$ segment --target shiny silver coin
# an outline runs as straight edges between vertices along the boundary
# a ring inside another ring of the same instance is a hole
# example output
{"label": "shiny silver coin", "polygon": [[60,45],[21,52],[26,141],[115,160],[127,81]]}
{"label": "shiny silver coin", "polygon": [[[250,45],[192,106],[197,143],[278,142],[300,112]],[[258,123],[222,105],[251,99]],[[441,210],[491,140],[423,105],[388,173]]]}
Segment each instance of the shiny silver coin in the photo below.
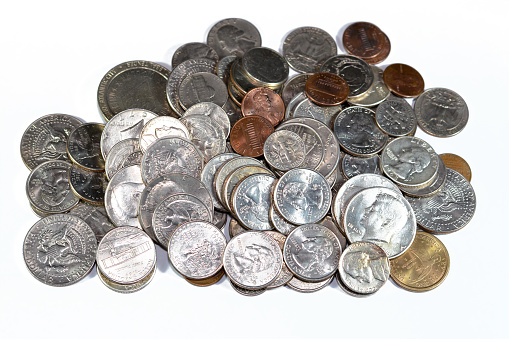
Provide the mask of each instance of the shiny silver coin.
{"label": "shiny silver coin", "polygon": [[146,151],[143,156],[141,166],[141,170],[143,181],[147,184],[154,179],[164,174],[171,173],[185,173],[199,179],[204,165],[203,157],[197,146],[190,141],[179,137],[165,137],[156,140]]}
{"label": "shiny silver coin", "polygon": [[65,214],[56,214],[45,217],[34,224],[28,232],[23,242],[23,257],[29,271],[39,281],[52,286],[66,286],[77,282],[85,277],[94,266],[97,248],[97,240],[90,226],[81,219],[73,215]]}
{"label": "shiny silver coin", "polygon": [[333,280],[333,276],[330,277],[323,281],[319,282],[310,282],[304,281],[294,276],[287,284],[288,287],[296,291],[303,293],[309,293],[316,292],[324,288],[329,285],[332,281]]}
{"label": "shiny silver coin", "polygon": [[290,78],[284,85],[281,95],[286,108],[292,99],[298,94],[305,91],[305,84],[308,79],[313,73],[306,73],[304,74],[298,74]]}
{"label": "shiny silver coin", "polygon": [[152,280],[156,271],[156,267],[143,279],[137,282],[130,284],[120,284],[113,281],[109,279],[102,273],[100,269],[97,269],[97,274],[101,282],[107,287],[112,290],[116,292],[125,294],[137,292],[147,286]]}
{"label": "shiny silver coin", "polygon": [[419,126],[427,133],[439,137],[448,137],[453,136],[461,132],[466,125],[468,120],[469,114],[468,108],[466,103],[462,97],[453,91],[445,88],[433,88],[425,91],[416,99],[414,107]]}
{"label": "shiny silver coin", "polygon": [[232,195],[232,209],[238,221],[245,227],[252,230],[262,231],[272,229],[268,216],[271,203],[271,190],[272,186],[276,180],[275,176],[268,174],[253,174],[241,180],[235,188]]}
{"label": "shiny silver coin", "polygon": [[406,197],[415,212],[417,223],[426,230],[436,233],[450,233],[460,230],[468,224],[474,215],[476,207],[476,198],[474,190],[469,181],[460,174],[454,170],[447,168],[447,172],[445,184],[435,195],[428,197]]}
{"label": "shiny silver coin", "polygon": [[439,163],[438,166],[437,174],[433,180],[429,185],[422,187],[408,187],[400,186],[400,190],[406,194],[415,197],[427,197],[431,196],[435,194],[442,188],[446,181],[447,169],[443,160],[439,155],[438,160]]}
{"label": "shiny silver coin", "polygon": [[69,157],[74,163],[83,168],[90,171],[103,171],[105,163],[101,153],[100,143],[102,134],[104,129],[104,124],[88,123],[80,126],[73,130],[69,136],[67,142],[67,150]]}
{"label": "shiny silver coin", "polygon": [[221,127],[226,138],[228,138],[230,131],[231,126],[229,117],[225,110],[216,104],[211,102],[202,102],[193,105],[187,109],[185,113],[181,116],[185,118],[190,115],[202,115],[210,117],[213,120]]}
{"label": "shiny silver coin", "polygon": [[227,161],[240,156],[240,155],[233,153],[224,153],[216,156],[210,159],[205,165],[202,171],[201,176],[201,180],[206,187],[209,191],[213,201],[214,208],[221,211],[225,211],[224,206],[220,203],[215,189],[214,188],[214,178],[218,169]]}
{"label": "shiny silver coin", "polygon": [[[288,269],[287,265],[283,262],[282,270],[274,282],[272,282],[268,287],[267,285],[267,289],[272,289],[283,286],[289,282],[294,276],[292,272]],[[286,236],[278,232],[274,231],[265,231],[268,235],[272,237],[278,244],[282,252],[283,251],[285,242],[286,240]]]}
{"label": "shiny silver coin", "polygon": [[134,165],[140,165],[141,167],[142,156],[143,158],[143,153],[140,151],[136,151],[136,152],[129,154],[123,161],[121,166],[122,168]]}
{"label": "shiny silver coin", "polygon": [[342,254],[339,264],[339,275],[342,283],[349,289],[356,293],[369,294],[376,292],[383,286],[388,279],[390,274],[390,264],[387,255],[382,248],[370,242],[354,242]]}
{"label": "shiny silver coin", "polygon": [[381,247],[390,259],[397,257],[404,253],[412,243],[415,237],[417,225],[414,212],[408,201],[399,194],[388,188],[375,187],[363,190],[355,195],[348,204],[343,219],[343,224],[347,238],[352,243],[362,241],[367,241],[375,244]]}
{"label": "shiny silver coin", "polygon": [[391,92],[385,84],[383,80],[383,70],[376,66],[370,65],[374,75],[373,83],[369,90],[365,93],[356,97],[349,98],[348,103],[358,106],[371,107],[378,105],[386,100],[390,96]]}
{"label": "shiny silver coin", "polygon": [[295,225],[290,223],[283,218],[277,211],[274,206],[275,205],[271,205],[269,212],[269,221],[271,224],[277,231],[286,236],[287,235],[296,228],[299,227]]}
{"label": "shiny silver coin", "polygon": [[81,119],[65,114],[51,114],[42,117],[31,123],[24,133],[21,139],[20,150],[22,159],[26,166],[31,170],[44,162],[52,160],[61,160],[70,162],[67,152],[67,139],[73,130],[84,123]]}
{"label": "shiny silver coin", "polygon": [[107,156],[113,146],[122,140],[130,138],[139,139],[142,130],[146,123],[157,116],[156,114],[150,111],[142,109],[129,109],[115,115],[105,126],[101,138],[101,151],[104,159],[107,159]]}
{"label": "shiny silver coin", "polygon": [[383,133],[376,124],[374,112],[368,108],[352,106],[340,112],[337,116],[334,122],[334,132],[340,145],[349,153],[359,156],[370,156],[379,152],[385,147],[388,138],[387,134]]}
{"label": "shiny silver coin", "polygon": [[125,226],[116,228],[107,233],[99,244],[97,251],[97,262],[98,268],[106,278],[120,284],[132,284],[140,281],[148,276],[154,269],[156,262],[156,252],[154,244],[148,235],[136,227]]}
{"label": "shiny silver coin", "polygon": [[264,288],[252,290],[241,287],[233,282],[230,278],[229,280],[230,284],[235,291],[240,294],[244,296],[252,297],[261,295],[262,294],[268,289],[266,288]]}
{"label": "shiny silver coin", "polygon": [[341,246],[341,253],[348,245],[348,241],[346,237],[341,232],[338,225],[336,224],[331,216],[326,216],[324,219],[317,223],[326,227],[335,234],[338,239]]}
{"label": "shiny silver coin", "polygon": [[397,138],[389,143],[382,152],[381,161],[383,172],[392,180],[400,186],[413,187],[425,186],[433,181],[438,171],[438,160],[439,156],[427,142],[416,137],[406,136]]}
{"label": "shiny silver coin", "polygon": [[212,217],[211,213],[205,204],[197,198],[189,194],[180,193],[171,195],[166,198],[155,208],[152,219],[152,225],[157,241],[166,249],[171,236],[178,227],[184,223],[197,220],[212,222]]}
{"label": "shiny silver coin", "polygon": [[307,98],[303,88],[303,90],[302,91],[295,94],[285,106],[286,107],[285,112],[285,122],[293,117],[293,112],[296,106],[301,102]]}
{"label": "shiny silver coin", "polygon": [[208,278],[216,274],[223,266],[222,260],[224,251],[227,243],[225,236],[211,223],[204,221],[190,221],[181,225],[173,232],[168,245],[168,253],[169,259],[174,268],[182,275],[189,279],[203,279]]}
{"label": "shiny silver coin", "polygon": [[229,55],[220,59],[217,64],[216,69],[216,73],[221,80],[226,84],[227,84],[229,76],[230,76],[230,70],[233,63],[236,60],[237,56],[233,55]]}
{"label": "shiny silver coin", "polygon": [[357,175],[365,173],[370,173],[375,174],[382,175],[382,171],[380,165],[380,156],[376,155],[369,157],[358,157],[347,154],[346,153],[342,161],[342,166],[343,174],[349,179]]}
{"label": "shiny silver coin", "polygon": [[330,128],[333,128],[333,123],[338,113],[342,110],[342,106],[339,105],[335,106],[320,106],[314,103],[307,98],[298,103],[293,109],[292,113],[292,117],[295,118],[303,117],[310,118],[317,120],[321,122]]}
{"label": "shiny silver coin", "polygon": [[179,105],[179,95],[178,93],[180,85],[187,76],[200,72],[205,72],[214,73],[216,62],[205,58],[197,58],[195,59],[190,59],[183,62],[173,69],[168,79],[166,90],[166,94],[168,102],[176,114],[180,116],[184,113],[184,109]]}
{"label": "shiny silver coin", "polygon": [[359,293],[355,292],[347,287],[341,279],[339,272],[339,270],[338,270],[335,275],[338,285],[343,291],[344,292],[350,296],[352,296],[358,298],[365,298],[375,294],[376,292],[371,293],[367,293],[363,294],[364,293]]}
{"label": "shiny silver coin", "polygon": [[185,139],[190,140],[190,134],[186,126],[179,120],[175,118],[167,116],[159,116],[147,122],[142,130],[140,134],[139,141],[139,146],[142,152],[146,152],[149,146],[159,139],[165,137],[179,137]]}
{"label": "shiny silver coin", "polygon": [[98,244],[106,233],[115,227],[115,226],[109,219],[106,211],[104,206],[96,206],[81,202],[68,212],[70,215],[74,215],[78,217],[84,221],[90,226],[94,233],[96,237]]}
{"label": "shiny silver coin", "polygon": [[288,171],[279,179],[274,188],[274,203],[275,207],[281,216],[288,221],[294,224],[299,225],[314,223],[325,217],[330,207],[332,197],[329,185],[324,177],[319,173],[309,169],[298,168]]}
{"label": "shiny silver coin", "polygon": [[244,228],[236,219],[232,218],[231,219],[229,225],[229,233],[230,239],[233,238],[239,234],[243,233],[248,231],[248,229]]}
{"label": "shiny silver coin", "polygon": [[186,60],[200,58],[204,58],[209,59],[217,63],[219,58],[217,52],[211,47],[206,44],[199,42],[190,42],[192,43],[187,43],[179,47],[174,53],[172,59],[172,69],[175,69],[178,65]]}
{"label": "shiny silver coin", "polygon": [[46,217],[53,214],[50,213],[45,213],[39,210],[34,206],[31,204],[29,204],[32,210],[37,217],[42,218]]}
{"label": "shiny silver coin", "polygon": [[396,137],[408,135],[415,130],[417,124],[417,120],[413,109],[407,101],[403,99],[388,99],[380,104],[376,109],[376,113],[375,116],[377,124],[383,132],[391,136],[396,136]]}
{"label": "shiny silver coin", "polygon": [[306,152],[304,142],[300,136],[292,131],[284,130],[278,130],[271,134],[266,140],[264,144],[264,155],[265,159],[270,166],[281,171],[286,171],[301,166],[304,161]]}
{"label": "shiny silver coin", "polygon": [[107,179],[104,172],[94,172],[86,170],[74,164],[69,171],[69,183],[72,191],[77,197],[91,204],[104,205],[104,199],[106,188],[108,184]]}
{"label": "shiny silver coin", "polygon": [[285,83],[288,78],[289,72],[289,66],[285,59],[277,52],[269,48],[263,47],[255,47],[245,52],[240,62],[241,70],[250,78],[253,83],[258,85],[281,86]]}
{"label": "shiny silver coin", "polygon": [[132,226],[141,229],[140,221],[138,219],[138,205],[140,201],[141,194],[145,188],[141,174],[141,169],[139,165],[133,165],[119,170],[111,179],[106,189],[105,198],[105,208],[109,218],[117,226]]}
{"label": "shiny silver coin", "polygon": [[230,279],[236,284],[245,289],[254,290],[263,288],[271,284],[277,277],[282,269],[283,257],[281,251],[277,242],[268,235],[262,232],[251,231],[239,234],[230,240],[226,247],[223,258],[223,263],[225,271]]}
{"label": "shiny silver coin", "polygon": [[245,52],[252,48],[261,46],[261,37],[259,31],[253,24],[246,20],[238,18],[228,18],[218,22],[209,30],[206,41],[208,45],[215,49],[219,56],[220,59],[228,55],[233,55],[241,57]]}
{"label": "shiny silver coin", "polygon": [[341,253],[341,246],[338,239],[333,232],[323,225],[317,224],[307,224],[299,227],[289,234],[285,243],[283,252],[284,260],[290,270],[294,275],[303,280],[313,282],[319,282],[333,276],[337,269]]}
{"label": "shiny silver coin", "polygon": [[284,57],[290,66],[296,71],[302,73],[313,73],[317,72],[321,64],[327,59],[337,54],[337,46],[333,37],[323,30],[315,27],[300,27],[290,32],[286,37],[283,43],[282,50]]}
{"label": "shiny silver coin", "polygon": [[360,58],[349,55],[337,55],[329,58],[323,63],[320,69],[321,72],[327,72],[336,74],[343,78],[348,83],[350,91],[349,97],[351,98],[359,96],[367,92],[372,86],[374,79],[373,71],[369,64]]}
{"label": "shiny silver coin", "polygon": [[30,203],[39,211],[50,214],[66,212],[78,204],[79,198],[72,193],[69,182],[69,171],[72,165],[68,162],[60,160],[43,162],[31,171],[26,183],[26,193]]}
{"label": "shiny silver coin", "polygon": [[181,118],[181,120],[190,132],[191,140],[198,148],[204,156],[205,161],[208,161],[215,156],[225,152],[226,146],[226,138],[222,128],[210,117],[203,115],[190,115]]}
{"label": "shiny silver coin", "polygon": [[228,92],[225,83],[215,74],[207,72],[198,72],[187,76],[181,83],[178,90],[179,103],[185,110],[195,104],[203,102],[211,102],[217,104],[215,105],[223,106],[228,98]]}
{"label": "shiny silver coin", "polygon": [[126,139],[119,142],[112,147],[106,159],[105,164],[105,173],[109,181],[121,168],[128,167],[124,165],[127,158],[131,156],[132,153],[140,152],[139,140],[134,138]]}
{"label": "shiny silver coin", "polygon": [[324,158],[324,147],[323,142],[321,138],[317,132],[311,127],[305,124],[301,123],[293,122],[293,120],[290,122],[284,123],[277,128],[277,131],[284,130],[288,130],[293,132],[300,136],[303,141],[304,141],[306,153],[304,161],[301,165],[301,167],[312,169],[318,168],[322,162]]}

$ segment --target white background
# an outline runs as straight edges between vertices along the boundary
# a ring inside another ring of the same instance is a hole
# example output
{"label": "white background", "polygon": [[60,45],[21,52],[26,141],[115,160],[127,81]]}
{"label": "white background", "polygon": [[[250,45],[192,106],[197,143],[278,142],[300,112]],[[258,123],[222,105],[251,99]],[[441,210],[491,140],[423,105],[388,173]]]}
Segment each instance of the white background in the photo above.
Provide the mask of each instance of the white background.
{"label": "white background", "polygon": [[[30,338],[69,337],[73,338],[112,337],[118,338],[151,337],[188,338],[192,337],[297,338],[378,337],[382,338],[469,337],[502,337],[506,327],[508,296],[507,212],[509,207],[507,176],[508,122],[508,1],[436,1],[402,2],[376,1],[206,1],[125,1],[3,1],[0,17],[0,65],[1,159],[0,228],[0,333],[3,338]],[[454,152],[469,161],[473,173],[472,184],[477,194],[477,210],[471,223],[457,233],[439,236],[450,252],[451,270],[445,282],[435,290],[421,294],[408,292],[389,282],[373,297],[359,299],[345,295],[335,283],[318,293],[303,294],[284,288],[269,291],[259,297],[247,298],[234,292],[225,278],[214,286],[203,288],[191,286],[173,271],[163,251],[158,251],[158,270],[153,281],[142,291],[129,295],[115,293],[103,286],[94,272],[79,283],[62,288],[46,286],[33,278],[25,267],[22,255],[23,240],[28,230],[38,219],[31,211],[25,193],[25,182],[29,172],[22,162],[19,152],[20,139],[27,126],[42,115],[59,112],[76,115],[90,122],[101,122],[96,97],[99,81],[109,69],[121,62],[138,59],[154,61],[168,66],[177,47],[188,42],[204,42],[208,31],[215,22],[228,17],[244,18],[256,25],[261,33],[263,46],[279,50],[283,37],[290,31],[301,26],[319,26],[334,37],[340,36],[345,26],[353,21],[369,21],[379,26],[391,39],[392,51],[382,66],[398,62],[409,64],[422,74],[427,87],[447,87],[459,93],[469,105],[470,118],[465,129],[454,138],[438,139],[418,131],[417,135],[430,143],[438,153]]]}

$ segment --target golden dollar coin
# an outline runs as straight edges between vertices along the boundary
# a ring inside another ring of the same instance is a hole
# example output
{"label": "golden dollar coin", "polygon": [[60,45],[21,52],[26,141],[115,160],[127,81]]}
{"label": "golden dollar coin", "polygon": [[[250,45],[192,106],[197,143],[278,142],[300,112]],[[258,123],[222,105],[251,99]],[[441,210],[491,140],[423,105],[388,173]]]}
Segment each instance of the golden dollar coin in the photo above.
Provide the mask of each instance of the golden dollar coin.
{"label": "golden dollar coin", "polygon": [[471,181],[472,173],[469,164],[461,157],[457,155],[450,153],[446,153],[444,154],[440,154],[441,159],[443,160],[446,167],[450,168],[455,170],[465,177],[469,182]]}

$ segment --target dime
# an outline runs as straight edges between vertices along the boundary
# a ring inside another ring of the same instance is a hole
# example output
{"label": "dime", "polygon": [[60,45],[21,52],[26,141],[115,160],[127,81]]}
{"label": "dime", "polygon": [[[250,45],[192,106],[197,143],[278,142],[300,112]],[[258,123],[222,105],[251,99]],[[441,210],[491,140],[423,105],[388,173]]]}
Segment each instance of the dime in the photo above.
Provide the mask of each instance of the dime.
{"label": "dime", "polygon": [[304,162],[306,151],[304,142],[298,134],[288,130],[278,130],[270,135],[267,139],[264,145],[264,155],[265,159],[270,166],[281,171],[286,171],[301,166]]}
{"label": "dime", "polygon": [[138,206],[141,194],[145,187],[141,174],[141,169],[139,165],[134,165],[120,169],[113,177],[108,184],[104,198],[105,202],[105,208],[109,218],[117,226],[133,226],[141,229],[140,221],[138,219]]}
{"label": "dime", "polygon": [[134,138],[129,138],[121,141],[114,145],[109,152],[105,162],[105,173],[109,181],[121,168],[125,167],[124,161],[130,156],[134,153],[140,152],[139,140]]}
{"label": "dime", "polygon": [[388,88],[395,94],[401,97],[418,97],[424,90],[424,81],[419,72],[410,66],[405,64],[397,63],[389,65],[385,68],[383,76],[384,81]]}
{"label": "dime", "polygon": [[101,81],[99,86],[97,95],[100,111],[106,121],[110,120],[116,115],[121,112],[129,109],[148,110],[158,115],[172,115],[173,113],[165,97],[165,88],[169,78],[170,72],[167,68],[153,62],[137,60],[122,63],[116,66],[107,72]]}
{"label": "dime", "polygon": [[172,69],[175,69],[178,65],[186,60],[200,58],[204,58],[209,59],[217,63],[219,58],[217,52],[211,47],[206,44],[199,42],[190,42],[192,43],[187,43],[179,47],[174,53],[172,59]]}
{"label": "dime", "polygon": [[179,102],[185,110],[195,104],[202,102],[211,102],[221,106],[225,104],[228,97],[227,89],[225,83],[215,74],[208,72],[198,72],[189,75],[183,79],[178,89],[178,94]]}
{"label": "dime", "polygon": [[211,223],[204,221],[190,221],[184,223],[173,232],[168,245],[168,254],[170,262],[176,270],[186,278],[195,279],[205,279],[214,276],[222,267],[222,258],[227,242],[225,236]]}
{"label": "dime", "polygon": [[285,109],[283,101],[281,97],[269,88],[261,87],[257,87],[247,92],[242,101],[241,108],[243,116],[258,115],[268,120],[274,126],[276,126],[283,120]]}
{"label": "dime", "polygon": [[191,140],[197,147],[204,157],[205,161],[209,161],[212,157],[225,152],[226,144],[226,137],[221,126],[216,123],[211,117],[204,115],[190,115],[181,118],[181,120],[190,132]]}
{"label": "dime", "polygon": [[278,131],[283,130],[287,130],[295,133],[301,137],[305,144],[305,150],[306,150],[304,162],[300,166],[304,168],[314,169],[318,168],[323,161],[324,157],[324,148],[323,141],[318,133],[311,127],[303,123],[295,122],[292,120],[285,123],[278,127]]}
{"label": "dime", "polygon": [[418,225],[431,232],[440,233],[449,233],[457,231],[461,229],[467,225],[473,217],[476,206],[476,197],[472,186],[464,177],[453,169],[447,168],[447,172],[445,184],[436,194],[429,197],[406,197],[414,210]]}
{"label": "dime", "polygon": [[320,106],[314,103],[306,97],[305,99],[296,104],[292,112],[292,118],[311,118],[319,121],[326,125],[327,127],[332,128],[334,120],[338,113],[343,109],[341,105],[331,106]]}
{"label": "dime", "polygon": [[269,212],[269,220],[271,224],[276,230],[284,235],[287,235],[296,228],[297,228],[297,226],[290,223],[285,220],[277,211],[274,206],[275,205],[271,205]]}
{"label": "dime", "polygon": [[209,278],[203,279],[193,279],[185,278],[186,281],[193,285],[201,287],[205,287],[210,286],[216,283],[221,280],[221,279],[224,275],[225,274],[224,269],[222,269],[213,276]]}
{"label": "dime", "polygon": [[390,274],[390,264],[386,253],[378,246],[369,242],[357,242],[352,244],[342,253],[339,265],[339,275],[341,280],[346,286],[349,289],[356,293],[369,294],[376,292],[383,286],[388,279]]}
{"label": "dime", "polygon": [[325,178],[319,173],[309,169],[299,168],[288,171],[279,179],[274,188],[274,203],[275,207],[282,217],[293,224],[300,225],[313,223],[318,221],[325,217],[330,207],[331,201],[331,193],[330,188]]}
{"label": "dime", "polygon": [[207,44],[216,50],[220,58],[222,58],[228,55],[235,55],[240,57],[247,51],[252,48],[261,46],[261,37],[257,28],[251,23],[243,19],[235,18],[231,18],[227,19],[224,19],[216,23],[209,31],[207,37]]}
{"label": "dime", "polygon": [[102,273],[100,269],[97,270],[97,274],[100,280],[105,286],[114,291],[120,293],[131,293],[136,292],[142,289],[148,285],[152,280],[156,271],[155,266],[152,271],[143,279],[135,283],[129,284],[120,284],[113,281],[109,279]]}
{"label": "dime", "polygon": [[357,97],[351,98],[348,99],[348,103],[359,106],[370,107],[375,106],[383,102],[389,97],[391,93],[383,81],[383,70],[377,66],[371,65],[374,77],[373,84],[369,90],[364,94]]}
{"label": "dime", "polygon": [[417,232],[416,236],[414,241],[406,253],[399,257],[390,261],[391,265],[391,271],[390,275],[394,282],[406,290],[417,292],[429,291],[440,285],[445,279],[449,271],[450,263],[449,253],[443,243],[437,237],[425,232]]}
{"label": "dime", "polygon": [[458,134],[466,125],[468,120],[469,114],[468,108],[463,98],[459,95],[451,90],[443,88],[433,88],[427,90],[418,97],[415,102],[415,112],[419,126],[427,133],[439,137],[449,137]]}
{"label": "dime", "polygon": [[94,233],[88,224],[76,216],[67,214],[56,214],[45,217],[34,224],[28,232],[24,240],[23,249],[23,257],[29,271],[39,281],[52,286],[65,286],[73,284],[85,277],[90,272],[94,265],[97,248],[97,242]]}
{"label": "dime", "polygon": [[306,94],[311,101],[318,105],[325,106],[336,106],[346,101],[349,95],[349,87],[346,81],[338,75],[332,73],[323,72],[314,74],[306,81],[305,90]]}
{"label": "dime", "polygon": [[348,53],[364,59],[368,58],[372,58],[378,55],[382,52],[385,42],[384,33],[374,24],[366,22],[356,22],[349,25],[345,30],[343,34],[343,45]]}
{"label": "dime", "polygon": [[68,162],[60,160],[55,160],[42,163],[33,169],[26,181],[26,193],[30,203],[39,211],[43,213],[62,213],[69,210],[79,202],[79,198],[72,193],[69,182],[69,171],[72,165]]}
{"label": "dime", "polygon": [[186,111],[182,116],[184,118],[190,115],[204,115],[209,117],[217,123],[222,129],[226,138],[228,138],[230,131],[230,120],[229,116],[225,110],[219,106],[211,102],[201,102],[189,107]]}
{"label": "dime", "polygon": [[241,156],[233,153],[224,153],[216,156],[209,160],[204,167],[201,174],[201,179],[202,183],[206,186],[210,193],[211,197],[213,201],[214,209],[224,211],[224,207],[219,201],[219,199],[215,189],[214,188],[214,178],[218,169],[227,161],[234,158]]}
{"label": "dime", "polygon": [[280,248],[276,241],[268,235],[262,232],[246,232],[238,235],[230,240],[226,247],[223,258],[223,263],[225,271],[230,279],[236,284],[245,289],[254,290],[263,288],[271,284],[278,276],[282,268],[283,258]]}
{"label": "dime", "polygon": [[83,123],[81,119],[65,114],[51,114],[42,117],[33,122],[25,131],[21,139],[20,150],[22,159],[26,166],[31,170],[44,162],[52,160],[59,160],[70,161],[67,152],[67,140],[72,131]]}
{"label": "dime", "polygon": [[357,97],[367,92],[372,86],[374,79],[373,71],[370,66],[363,60],[354,56],[348,55],[336,55],[326,60],[322,65],[320,69],[321,72],[327,72],[337,74],[347,82],[350,90],[349,95],[351,97]]}
{"label": "dime", "polygon": [[342,161],[342,169],[345,177],[349,179],[357,175],[365,173],[370,173],[374,174],[383,175],[380,167],[380,159],[378,155],[376,155],[369,157],[357,157],[345,154]]}
{"label": "dime", "polygon": [[470,167],[466,161],[464,159],[457,155],[449,153],[444,153],[446,154],[440,154],[441,159],[444,161],[446,167],[450,168],[455,170],[461,174],[469,181],[471,181],[472,172],[471,171]]}
{"label": "dime", "polygon": [[143,153],[145,152],[151,144],[152,144],[157,140],[164,137],[179,137],[185,139],[190,140],[190,134],[186,126],[179,120],[175,118],[167,116],[159,116],[147,122],[143,128],[140,134],[139,141],[139,147]]}
{"label": "dime", "polygon": [[289,66],[285,59],[277,52],[269,48],[263,47],[255,47],[245,52],[240,62],[241,68],[254,84],[273,86],[282,86],[287,79],[289,74]]}
{"label": "dime", "polygon": [[98,244],[106,233],[115,227],[109,219],[106,211],[104,206],[95,206],[85,203],[81,202],[69,211],[69,215],[74,215],[78,217],[84,221],[90,226],[94,233],[96,237]]}
{"label": "dime", "polygon": [[298,94],[305,91],[305,85],[307,80],[313,73],[306,73],[304,74],[298,74],[290,78],[284,85],[281,96],[284,102],[285,107],[288,107],[290,101]]}
{"label": "dime", "polygon": [[390,189],[381,187],[375,187],[363,190],[355,195],[348,204],[343,217],[343,224],[347,238],[351,243],[363,241],[367,241],[380,246],[391,259],[403,254],[411,244],[415,236],[416,230],[416,218],[412,209],[408,201],[399,194]]}
{"label": "dime", "polygon": [[201,220],[203,221],[212,222],[212,216],[206,205],[196,197],[189,194],[173,194],[164,199],[161,203],[159,203],[153,213],[152,224],[156,238],[163,248],[167,249],[167,245],[174,231],[181,225],[189,221]]}
{"label": "dime", "polygon": [[251,297],[260,295],[264,293],[267,289],[268,288],[264,288],[252,290],[241,287],[233,282],[231,279],[229,279],[230,283],[230,284],[234,290],[238,293],[242,295]]}
{"label": "dime", "polygon": [[103,205],[106,188],[108,183],[104,172],[96,172],[88,171],[73,164],[69,171],[69,184],[74,194],[79,198],[89,203]]}
{"label": "dime", "polygon": [[337,46],[333,37],[322,29],[314,27],[299,27],[288,34],[283,43],[282,49],[284,57],[290,66],[296,71],[302,73],[314,73],[325,60],[337,54]]}
{"label": "dime", "polygon": [[433,180],[430,184],[422,187],[410,187],[400,186],[401,191],[411,196],[420,197],[425,197],[433,195],[437,193],[443,186],[445,184],[447,171],[445,164],[442,159],[438,156],[438,167],[437,174]]}
{"label": "dime", "polygon": [[103,124],[87,123],[88,124],[83,124],[72,131],[67,140],[67,150],[69,157],[74,163],[87,170],[92,171],[103,171],[105,164],[104,159],[101,154],[100,141],[105,126]]}
{"label": "dime", "polygon": [[375,116],[377,124],[383,132],[391,136],[396,136],[396,137],[408,135],[414,131],[417,125],[417,120],[413,110],[406,100],[394,99],[390,99],[383,102],[377,107]]}
{"label": "dime", "polygon": [[272,124],[261,116],[254,115],[252,116],[248,116],[238,120],[231,130],[230,141],[233,149],[238,153],[244,156],[253,157],[257,157],[263,155],[263,148],[265,141],[269,135],[273,133],[274,131]]}

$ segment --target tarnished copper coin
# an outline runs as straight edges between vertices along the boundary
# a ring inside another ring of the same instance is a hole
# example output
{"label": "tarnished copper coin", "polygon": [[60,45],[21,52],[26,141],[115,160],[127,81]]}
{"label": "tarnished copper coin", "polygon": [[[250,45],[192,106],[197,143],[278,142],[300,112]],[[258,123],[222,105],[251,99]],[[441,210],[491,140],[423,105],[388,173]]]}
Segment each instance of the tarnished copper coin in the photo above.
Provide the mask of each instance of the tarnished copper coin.
{"label": "tarnished copper coin", "polygon": [[361,58],[372,58],[380,54],[384,48],[385,42],[384,33],[374,24],[366,22],[355,22],[347,27],[343,34],[343,45],[348,53]]}
{"label": "tarnished copper coin", "polygon": [[241,109],[243,116],[257,115],[266,119],[274,126],[278,125],[283,120],[285,111],[284,103],[280,95],[276,94],[273,90],[263,87],[258,87],[248,91],[241,103]]}
{"label": "tarnished copper coin", "polygon": [[384,46],[382,50],[379,54],[374,57],[366,58],[362,58],[369,64],[374,65],[380,63],[386,59],[390,53],[391,49],[391,44],[389,39],[387,35],[384,33],[384,37],[385,41]]}
{"label": "tarnished copper coin", "polygon": [[270,134],[274,132],[274,129],[271,123],[266,119],[260,116],[255,115],[242,118],[235,123],[230,134],[230,139],[231,145],[234,151],[244,156],[253,157],[257,157],[263,155],[263,148],[265,141]]}
{"label": "tarnished copper coin", "polygon": [[471,181],[472,173],[471,174],[471,169],[469,165],[464,159],[457,155],[449,153],[444,153],[446,154],[440,154],[441,159],[442,159],[445,164],[446,167],[450,168],[455,170],[465,177],[468,181]]}
{"label": "tarnished copper coin", "polygon": [[384,81],[388,88],[395,94],[402,97],[416,97],[424,91],[424,81],[419,72],[412,67],[405,64],[395,63],[397,64],[388,65],[383,74]]}
{"label": "tarnished copper coin", "polygon": [[346,101],[350,92],[348,84],[343,78],[336,74],[325,72],[312,74],[306,82],[305,91],[309,99],[318,105],[323,106],[336,106]]}

